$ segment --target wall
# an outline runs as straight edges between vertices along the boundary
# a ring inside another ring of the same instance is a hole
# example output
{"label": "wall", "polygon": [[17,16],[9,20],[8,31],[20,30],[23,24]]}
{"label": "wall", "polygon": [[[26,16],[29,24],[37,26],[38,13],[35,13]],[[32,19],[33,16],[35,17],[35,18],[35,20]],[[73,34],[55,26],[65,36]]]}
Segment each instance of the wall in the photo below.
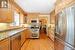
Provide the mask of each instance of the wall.
{"label": "wall", "polygon": [[35,19],[38,18],[39,13],[28,13],[27,18],[27,23],[30,24],[31,23],[31,19]]}
{"label": "wall", "polygon": [[0,23],[0,30],[4,30],[8,28],[8,24],[6,23]]}
{"label": "wall", "polygon": [[51,22],[49,21],[50,19],[50,15],[44,15],[43,13],[43,15],[39,13],[30,13],[27,15],[27,19],[29,19],[27,21],[29,25],[32,18],[33,19],[38,19],[43,21],[43,24],[47,24]]}
{"label": "wall", "polygon": [[43,25],[47,25],[50,24],[50,15],[48,14],[46,15],[42,14],[44,15],[40,14],[39,16],[39,20],[41,20],[43,24]]}

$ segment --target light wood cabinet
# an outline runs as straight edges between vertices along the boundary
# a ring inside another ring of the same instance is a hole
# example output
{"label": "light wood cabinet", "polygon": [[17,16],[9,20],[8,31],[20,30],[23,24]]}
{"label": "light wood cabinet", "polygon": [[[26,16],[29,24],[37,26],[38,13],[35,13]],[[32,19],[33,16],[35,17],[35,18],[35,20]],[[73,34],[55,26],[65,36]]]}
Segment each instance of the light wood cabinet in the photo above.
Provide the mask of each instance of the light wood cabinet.
{"label": "light wood cabinet", "polygon": [[55,34],[54,33],[54,28],[53,27],[49,27],[48,30],[48,35],[51,40],[54,41]]}
{"label": "light wood cabinet", "polygon": [[70,6],[74,4],[75,4],[75,0],[57,0],[56,3],[55,10],[56,14],[57,14],[63,10],[61,9],[65,9],[65,8]]}
{"label": "light wood cabinet", "polygon": [[31,28],[29,28],[25,30],[25,38],[31,38],[32,33],[30,29]]}
{"label": "light wood cabinet", "polygon": [[6,40],[0,41],[0,50],[10,50],[10,43],[9,39],[4,39]]}
{"label": "light wood cabinet", "polygon": [[53,10],[50,14],[50,24],[55,24],[55,18],[56,18],[55,14],[55,10]]}
{"label": "light wood cabinet", "polygon": [[0,9],[0,23],[3,23],[1,22],[6,23],[13,22],[13,14],[11,10],[12,9]]}
{"label": "light wood cabinet", "polygon": [[25,34],[25,30],[21,32],[21,46],[22,46],[26,39],[25,37],[26,35]]}
{"label": "light wood cabinet", "polygon": [[[2,7],[4,6],[1,7],[2,2],[1,4],[2,1],[0,1],[0,23],[8,23],[13,22],[13,11],[12,6],[9,2],[9,0],[3,0],[3,2],[6,3],[4,1],[8,1],[7,2],[7,5],[10,5],[6,7],[6,6]],[[6,5],[6,4],[5,4],[5,5]]]}
{"label": "light wood cabinet", "polygon": [[28,38],[32,37],[31,36],[31,31],[29,29],[25,29],[25,30],[21,32],[21,47],[23,44],[27,39]]}
{"label": "light wood cabinet", "polygon": [[21,35],[19,33],[11,37],[11,50],[21,50]]}

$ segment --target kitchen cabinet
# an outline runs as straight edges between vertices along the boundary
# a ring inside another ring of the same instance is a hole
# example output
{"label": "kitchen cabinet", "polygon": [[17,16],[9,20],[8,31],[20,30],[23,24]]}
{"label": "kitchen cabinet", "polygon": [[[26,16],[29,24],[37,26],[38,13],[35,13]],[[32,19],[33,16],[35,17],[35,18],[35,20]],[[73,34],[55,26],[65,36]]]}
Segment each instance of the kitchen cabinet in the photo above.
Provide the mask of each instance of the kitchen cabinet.
{"label": "kitchen cabinet", "polygon": [[65,8],[70,6],[74,4],[75,4],[75,0],[57,0],[56,3],[55,11],[56,13],[57,14],[63,10],[61,9],[65,9]]}
{"label": "kitchen cabinet", "polygon": [[55,14],[55,10],[53,10],[50,14],[50,22],[51,24],[55,24],[55,18],[56,18]]}
{"label": "kitchen cabinet", "polygon": [[25,35],[26,37],[25,33],[26,31],[25,30],[21,32],[21,46],[22,46],[26,39]]}
{"label": "kitchen cabinet", "polygon": [[25,30],[25,38],[31,38],[32,33],[30,28],[29,28]]}
{"label": "kitchen cabinet", "polygon": [[9,2],[9,0],[0,0],[0,23],[8,23],[13,22],[13,11],[12,6]]}
{"label": "kitchen cabinet", "polygon": [[55,34],[54,34],[56,21],[54,20],[56,20],[55,11],[54,9],[50,14],[50,25],[48,29],[48,33],[49,31],[48,35],[54,42],[54,38]]}
{"label": "kitchen cabinet", "polygon": [[55,25],[53,24],[51,24],[49,28],[48,26],[48,35],[50,39],[54,42],[55,33],[54,35]]}
{"label": "kitchen cabinet", "polygon": [[13,14],[11,10],[9,9],[0,9],[0,23],[8,23],[13,22]]}
{"label": "kitchen cabinet", "polygon": [[0,42],[0,50],[10,50],[10,40],[9,39],[5,39],[1,41]]}
{"label": "kitchen cabinet", "polygon": [[21,32],[21,47],[23,44],[27,39],[28,38],[32,37],[31,36],[31,32],[30,29],[25,29],[25,30]]}
{"label": "kitchen cabinet", "polygon": [[20,35],[19,33],[11,37],[11,50],[21,50],[21,33]]}

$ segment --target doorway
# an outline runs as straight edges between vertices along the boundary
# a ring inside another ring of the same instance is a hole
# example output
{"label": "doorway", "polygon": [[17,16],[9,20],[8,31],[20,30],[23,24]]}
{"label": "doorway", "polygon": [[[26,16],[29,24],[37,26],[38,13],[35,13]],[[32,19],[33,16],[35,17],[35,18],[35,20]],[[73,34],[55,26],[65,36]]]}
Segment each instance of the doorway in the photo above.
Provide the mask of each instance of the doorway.
{"label": "doorway", "polygon": [[47,34],[47,30],[46,32],[47,26],[47,19],[45,18],[43,19],[41,19],[39,20],[40,24],[40,33],[44,33]]}

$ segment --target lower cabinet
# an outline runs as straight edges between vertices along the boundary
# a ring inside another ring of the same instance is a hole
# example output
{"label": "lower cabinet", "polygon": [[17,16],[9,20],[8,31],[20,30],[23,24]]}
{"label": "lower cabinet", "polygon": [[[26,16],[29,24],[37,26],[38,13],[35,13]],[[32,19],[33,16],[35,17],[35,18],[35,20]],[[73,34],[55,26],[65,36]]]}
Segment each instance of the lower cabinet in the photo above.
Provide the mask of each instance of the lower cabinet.
{"label": "lower cabinet", "polygon": [[21,46],[22,46],[26,39],[26,31],[25,30],[21,32]]}
{"label": "lower cabinet", "polygon": [[20,35],[19,33],[11,37],[11,50],[21,50],[21,33]]}
{"label": "lower cabinet", "polygon": [[54,41],[54,31],[51,30],[49,33],[49,36],[52,41]]}
{"label": "lower cabinet", "polygon": [[10,40],[9,39],[5,39],[2,41],[0,41],[0,50],[10,50]]}
{"label": "lower cabinet", "polygon": [[48,35],[53,42],[54,40],[54,35],[55,37],[54,32],[54,28],[49,28],[48,31]]}
{"label": "lower cabinet", "polygon": [[21,32],[21,47],[27,39],[31,37],[31,31],[29,29],[25,29],[25,30]]}
{"label": "lower cabinet", "polygon": [[26,39],[25,35],[26,36],[25,32],[27,31],[23,31],[21,32],[20,32],[12,36],[1,41],[0,42],[0,50],[21,50],[21,46],[22,46]]}
{"label": "lower cabinet", "polygon": [[[65,47],[67,48],[70,48],[68,46],[65,46],[65,44],[62,44],[62,41],[59,40],[59,39],[55,38],[55,41],[54,41],[54,48],[55,48],[55,50],[65,50]],[[69,49],[68,49],[69,50]],[[70,49],[71,50],[71,49]]]}

